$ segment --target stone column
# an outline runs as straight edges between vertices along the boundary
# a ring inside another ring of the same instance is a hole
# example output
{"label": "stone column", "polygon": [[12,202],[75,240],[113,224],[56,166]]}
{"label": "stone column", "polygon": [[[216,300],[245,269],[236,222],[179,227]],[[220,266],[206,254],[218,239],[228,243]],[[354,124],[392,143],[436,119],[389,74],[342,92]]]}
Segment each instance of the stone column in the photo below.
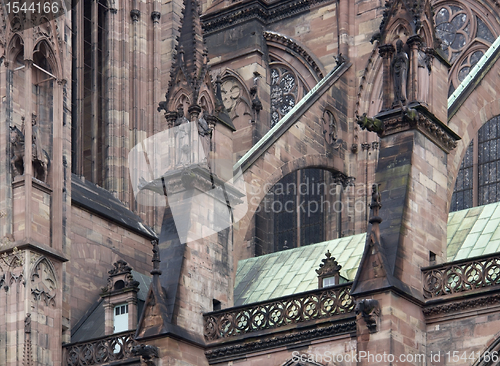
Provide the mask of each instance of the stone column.
{"label": "stone column", "polygon": [[410,53],[409,57],[410,61],[409,77],[408,78],[409,82],[408,89],[408,102],[418,101],[418,95],[419,85],[421,81],[418,76],[419,76],[418,70],[419,58],[419,50],[422,44],[422,40],[420,36],[416,35],[408,39],[407,43],[410,48]]}
{"label": "stone column", "polygon": [[394,99],[393,83],[391,69],[391,62],[395,49],[392,44],[387,44],[379,47],[379,53],[383,59],[383,94],[382,92],[383,99],[382,110],[386,110],[390,108]]}

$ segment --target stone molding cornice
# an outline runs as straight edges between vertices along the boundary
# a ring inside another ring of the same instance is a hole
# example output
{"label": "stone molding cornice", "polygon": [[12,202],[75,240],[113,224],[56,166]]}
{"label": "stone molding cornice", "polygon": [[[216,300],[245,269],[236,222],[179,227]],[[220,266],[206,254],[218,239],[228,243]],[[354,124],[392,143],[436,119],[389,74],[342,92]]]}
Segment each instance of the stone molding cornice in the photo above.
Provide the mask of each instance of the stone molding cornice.
{"label": "stone molding cornice", "polygon": [[475,308],[500,304],[500,294],[496,293],[498,294],[490,295],[483,297],[466,300],[460,300],[456,302],[450,302],[443,304],[431,306],[424,308],[423,311],[424,315],[427,317],[452,313],[461,312]]}
{"label": "stone molding cornice", "polygon": [[210,364],[227,360],[232,360],[236,357],[250,353],[277,347],[281,347],[303,341],[309,341],[320,338],[330,337],[338,335],[356,332],[356,320],[349,320],[344,322],[334,324],[324,327],[320,327],[313,329],[302,330],[296,333],[279,335],[254,341],[244,341],[222,347],[215,347],[204,352]]}
{"label": "stone molding cornice", "polygon": [[308,52],[307,52],[299,45],[292,39],[288,37],[275,32],[269,31],[264,31],[263,34],[266,41],[272,41],[282,45],[290,49],[298,54],[304,58],[304,59],[314,71],[318,78],[322,79],[324,76],[319,66],[313,59]]}
{"label": "stone molding cornice", "polygon": [[446,125],[440,121],[425,108],[418,103],[414,103],[404,107],[382,112],[371,119],[365,115],[359,117],[357,121],[361,128],[373,132],[377,132],[380,138],[397,133],[410,130],[417,130],[426,136],[444,151],[448,153],[457,146],[457,141],[462,139]]}
{"label": "stone molding cornice", "polygon": [[261,0],[253,0],[243,3],[237,4],[221,11],[205,14],[202,18],[202,23],[205,36],[206,35],[219,31],[250,20],[255,19],[264,24],[268,24],[299,14],[309,10],[324,3],[335,2],[332,0],[282,0],[273,4],[269,4]]}

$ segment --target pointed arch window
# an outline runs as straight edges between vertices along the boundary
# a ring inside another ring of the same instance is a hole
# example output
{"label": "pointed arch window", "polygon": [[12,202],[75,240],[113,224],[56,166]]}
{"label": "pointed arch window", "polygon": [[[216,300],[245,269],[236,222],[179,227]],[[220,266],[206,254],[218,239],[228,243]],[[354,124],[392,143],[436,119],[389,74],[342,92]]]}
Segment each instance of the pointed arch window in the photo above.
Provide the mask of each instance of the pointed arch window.
{"label": "pointed arch window", "polygon": [[459,169],[450,207],[450,211],[455,211],[500,201],[500,158],[499,154],[500,148],[500,116],[496,116],[483,125],[471,142],[467,149]]}
{"label": "pointed arch window", "polygon": [[271,188],[270,192],[265,196],[256,212],[255,220],[255,255],[257,256],[274,252],[321,242],[341,236],[341,215],[340,204],[342,197],[342,187],[334,178],[332,174],[325,170],[313,168],[306,168],[291,173],[285,176]]}
{"label": "pointed arch window", "polygon": [[291,110],[307,91],[303,83],[295,72],[290,68],[280,63],[275,62],[270,64],[270,86],[271,124],[271,128],[275,125]]}
{"label": "pointed arch window", "polygon": [[107,45],[108,34],[107,25],[107,19],[109,12],[107,1],[103,0],[93,1],[74,1],[75,5],[72,9],[72,40],[73,48],[72,71],[72,164],[73,172],[97,184],[101,184],[103,180],[103,169],[105,156],[104,139],[104,118],[106,96],[104,84],[108,54]]}

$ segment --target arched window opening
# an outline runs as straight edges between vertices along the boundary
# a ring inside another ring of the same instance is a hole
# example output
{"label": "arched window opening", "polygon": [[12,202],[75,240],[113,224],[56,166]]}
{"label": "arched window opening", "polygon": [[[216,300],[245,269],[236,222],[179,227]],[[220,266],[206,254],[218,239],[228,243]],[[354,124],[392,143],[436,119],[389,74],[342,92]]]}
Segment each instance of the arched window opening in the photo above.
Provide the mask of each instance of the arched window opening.
{"label": "arched window opening", "polygon": [[340,237],[342,187],[329,171],[311,168],[296,171],[287,175],[274,185],[262,201],[256,213],[255,220],[255,256],[312,244]]}
{"label": "arched window opening", "polygon": [[6,93],[13,93],[11,98],[7,98],[13,102],[12,111],[7,110],[7,112],[10,116],[9,120],[11,120],[13,125],[17,126],[21,130],[24,123],[22,117],[26,115],[25,108],[27,104],[26,98],[27,94],[25,89],[26,67],[24,59],[24,49],[20,42],[19,38],[16,47],[17,54],[16,55],[12,66],[12,70],[9,70],[9,73],[12,73],[12,85],[17,86],[14,88],[8,88]]}
{"label": "arched window opening", "polygon": [[500,201],[500,157],[498,153],[500,152],[500,116],[496,116],[483,125],[471,142],[467,149],[459,170],[450,207],[450,211],[455,211],[488,204]]}
{"label": "arched window opening", "polygon": [[290,68],[280,63],[271,63],[270,68],[270,84],[271,90],[270,94],[271,118],[271,127],[277,124],[296,104],[302,97],[306,94],[307,90],[304,84],[299,78],[297,74]]}
{"label": "arched window opening", "polygon": [[72,144],[73,172],[97,184],[102,184],[103,178],[105,153],[104,140],[104,125],[105,103],[106,98],[104,83],[107,70],[107,23],[108,7],[106,1],[100,0],[98,1],[76,1],[72,10],[72,39],[74,50],[72,62]]}

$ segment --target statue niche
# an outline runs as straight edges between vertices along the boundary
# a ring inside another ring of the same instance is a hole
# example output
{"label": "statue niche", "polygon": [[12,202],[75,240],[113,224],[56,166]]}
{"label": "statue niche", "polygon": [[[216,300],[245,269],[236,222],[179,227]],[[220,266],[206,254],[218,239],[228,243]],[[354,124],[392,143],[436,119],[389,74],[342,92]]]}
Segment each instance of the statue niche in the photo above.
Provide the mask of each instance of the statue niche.
{"label": "statue niche", "polygon": [[394,98],[393,107],[406,105],[407,97],[407,81],[409,66],[409,60],[408,56],[403,47],[404,46],[403,41],[399,39],[396,43],[396,53],[393,58],[391,64],[391,71],[393,79],[394,87]]}
{"label": "statue niche", "polygon": [[[50,159],[48,153],[41,146],[41,141],[39,137],[39,129],[36,123],[36,116],[33,116],[32,123],[32,156],[33,174],[35,178],[46,183],[48,172],[50,165]],[[25,151],[25,138],[24,133],[15,126],[10,126],[11,159],[11,164],[14,177],[18,175],[24,175]]]}

